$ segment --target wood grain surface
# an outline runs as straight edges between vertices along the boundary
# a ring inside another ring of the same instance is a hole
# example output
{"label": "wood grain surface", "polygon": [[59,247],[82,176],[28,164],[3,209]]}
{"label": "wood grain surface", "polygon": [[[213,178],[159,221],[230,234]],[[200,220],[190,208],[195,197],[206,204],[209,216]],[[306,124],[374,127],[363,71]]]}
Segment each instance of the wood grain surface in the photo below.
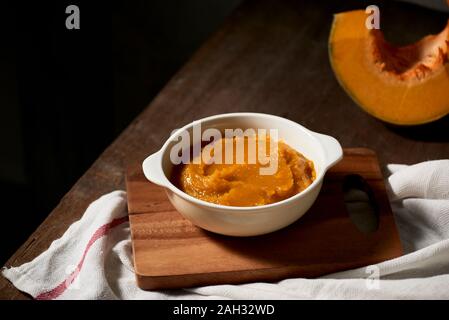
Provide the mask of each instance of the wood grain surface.
{"label": "wood grain surface", "polygon": [[[102,154],[66,195],[40,226],[6,263],[6,266],[16,266],[31,260],[48,248],[52,241],[61,236],[71,223],[79,219],[91,201],[112,190],[125,189],[125,168],[130,164],[142,161],[147,155],[159,149],[172,130],[196,119],[225,112],[250,111],[275,114],[294,120],[315,131],[331,135],[337,138],[344,147],[358,146],[371,148],[377,152],[383,171],[387,163],[414,163],[430,159],[449,158],[448,117],[434,124],[412,128],[398,128],[387,126],[362,112],[342,90],[335,79],[328,61],[327,41],[333,13],[366,7],[369,3],[361,0],[335,1],[318,0],[314,1],[262,0],[246,2],[236,10],[171,80],[154,100]],[[446,14],[395,1],[375,1],[382,4],[382,28],[386,23],[388,28],[387,37],[402,42],[414,41],[425,34],[441,30],[447,18]],[[4,278],[0,276],[0,299],[24,299],[29,297],[16,289]],[[411,27],[409,21],[420,21]]]}
{"label": "wood grain surface", "polygon": [[[255,237],[232,237],[215,234],[196,227],[189,221],[183,218],[171,205],[163,188],[149,182],[143,174],[140,163],[129,168],[126,179],[130,225],[133,245],[134,263],[138,284],[141,288],[150,290],[189,287],[193,286],[261,281],[275,281],[290,277],[313,277],[372,264],[397,257],[402,254],[402,248],[386,192],[384,182],[375,153],[367,149],[345,149],[343,160],[327,173],[320,194],[312,207],[306,215],[290,226],[274,233]],[[350,218],[344,202],[343,185],[346,177],[355,174],[363,177],[373,193],[373,199],[377,205],[379,223],[377,231],[367,233],[360,231]]]}

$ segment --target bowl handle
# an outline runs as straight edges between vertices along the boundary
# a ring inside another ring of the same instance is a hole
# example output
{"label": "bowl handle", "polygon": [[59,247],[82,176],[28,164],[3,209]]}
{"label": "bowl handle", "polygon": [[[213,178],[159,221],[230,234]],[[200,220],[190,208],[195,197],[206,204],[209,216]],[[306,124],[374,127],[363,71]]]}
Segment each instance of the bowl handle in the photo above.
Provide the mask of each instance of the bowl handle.
{"label": "bowl handle", "polygon": [[313,135],[319,140],[323,147],[325,152],[326,162],[326,169],[330,168],[331,167],[341,160],[343,156],[343,151],[341,146],[339,142],[334,138],[330,136],[314,132],[313,131]]}
{"label": "bowl handle", "polygon": [[153,183],[161,186],[165,185],[166,178],[162,168],[161,160],[163,152],[159,151],[149,156],[143,161],[142,166],[143,172],[146,178]]}

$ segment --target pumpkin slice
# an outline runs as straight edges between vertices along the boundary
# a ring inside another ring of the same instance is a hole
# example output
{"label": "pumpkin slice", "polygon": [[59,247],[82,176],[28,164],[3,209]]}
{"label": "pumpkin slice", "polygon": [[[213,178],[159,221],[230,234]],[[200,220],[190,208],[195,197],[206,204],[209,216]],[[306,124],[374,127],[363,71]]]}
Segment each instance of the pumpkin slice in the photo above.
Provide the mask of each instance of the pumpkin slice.
{"label": "pumpkin slice", "polygon": [[427,123],[449,114],[449,21],[445,29],[437,35],[430,35],[413,44],[402,47],[395,47],[386,41],[381,31],[374,29],[370,30],[365,27],[365,21],[368,15],[362,10],[356,10],[335,15],[329,40],[329,54],[332,67],[339,82],[356,103],[373,116],[386,122],[401,125],[409,125]]}

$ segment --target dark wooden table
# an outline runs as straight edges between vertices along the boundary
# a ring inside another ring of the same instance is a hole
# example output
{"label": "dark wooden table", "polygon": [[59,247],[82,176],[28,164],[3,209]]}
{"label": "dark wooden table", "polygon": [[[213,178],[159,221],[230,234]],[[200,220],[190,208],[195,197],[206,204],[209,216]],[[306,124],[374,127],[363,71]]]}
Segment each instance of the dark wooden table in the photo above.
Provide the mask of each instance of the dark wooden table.
{"label": "dark wooden table", "polygon": [[[157,150],[173,129],[193,120],[215,114],[240,111],[252,111],[276,114],[296,121],[313,130],[331,135],[337,138],[344,147],[367,147],[377,151],[383,168],[388,163],[413,163],[430,159],[449,158],[449,122],[447,118],[433,124],[415,128],[396,128],[387,126],[364,113],[354,104],[337,84],[328,61],[327,42],[333,13],[363,7],[369,4],[362,1],[276,1],[265,0],[246,2],[232,14],[218,31],[200,48],[190,60],[172,79],[154,100],[106,150],[63,198],[59,204],[42,224],[7,262],[6,266],[16,266],[31,260],[48,248],[51,242],[61,236],[71,223],[79,219],[89,203],[105,193],[118,189],[124,189],[124,170],[128,164],[142,161],[149,154]],[[386,35],[397,42],[410,42],[429,32],[436,32],[444,27],[447,15],[406,4],[389,2],[381,5],[382,26],[390,31]],[[23,299],[28,297],[16,289],[4,278],[0,276],[0,299]]]}

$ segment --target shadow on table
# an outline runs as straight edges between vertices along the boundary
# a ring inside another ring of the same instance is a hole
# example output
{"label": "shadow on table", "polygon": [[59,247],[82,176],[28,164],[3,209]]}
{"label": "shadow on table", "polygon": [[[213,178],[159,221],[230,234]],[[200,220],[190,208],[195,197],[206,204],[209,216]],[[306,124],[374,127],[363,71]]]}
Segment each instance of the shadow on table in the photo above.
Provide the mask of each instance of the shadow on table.
{"label": "shadow on table", "polygon": [[448,115],[438,120],[430,123],[420,125],[412,126],[397,126],[389,124],[385,124],[386,128],[403,137],[414,140],[418,141],[433,142],[449,142],[449,115]]}

